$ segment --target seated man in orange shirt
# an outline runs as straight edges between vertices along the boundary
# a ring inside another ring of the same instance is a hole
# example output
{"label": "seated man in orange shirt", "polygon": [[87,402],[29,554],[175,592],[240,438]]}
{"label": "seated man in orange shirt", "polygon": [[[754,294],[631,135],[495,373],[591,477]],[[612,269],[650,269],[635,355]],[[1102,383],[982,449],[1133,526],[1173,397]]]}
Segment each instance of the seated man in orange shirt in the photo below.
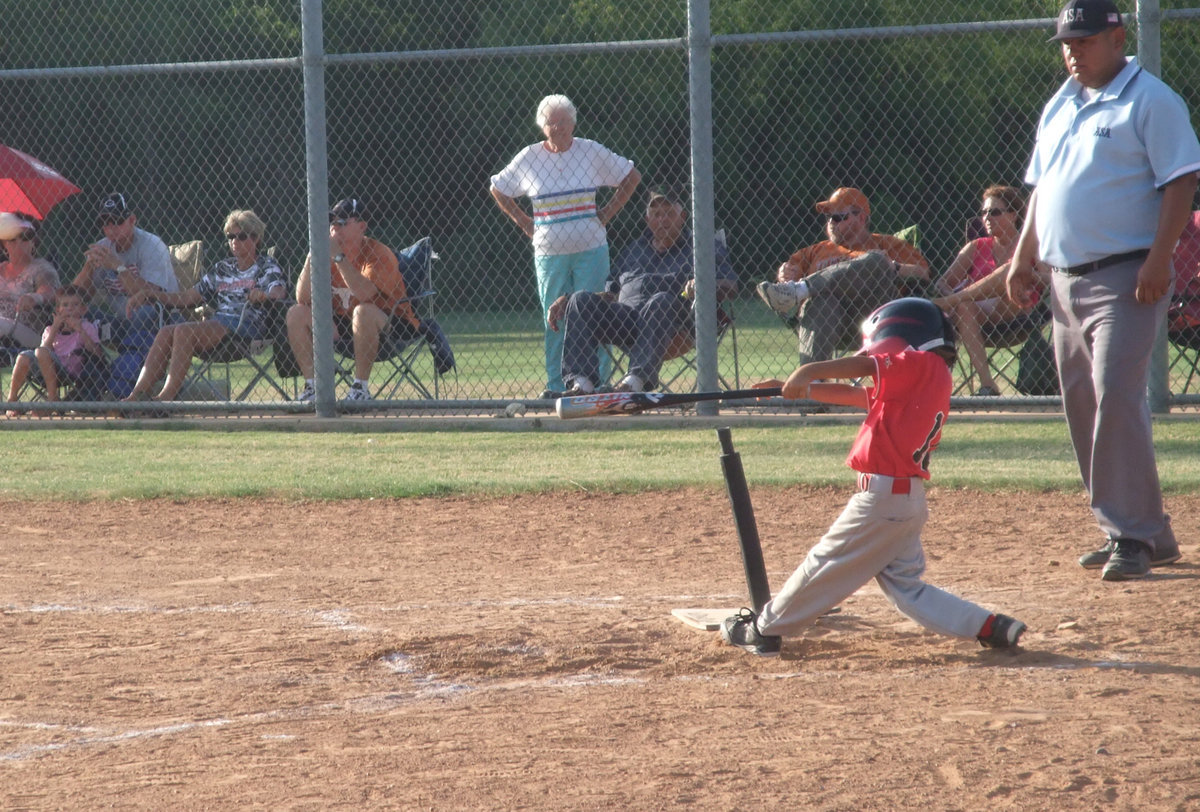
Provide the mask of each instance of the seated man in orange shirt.
{"label": "seated man in orange shirt", "polygon": [[757,286],[758,293],[771,309],[788,318],[799,309],[797,325],[800,364],[830,359],[842,336],[876,308],[898,296],[901,276],[929,280],[929,263],[912,244],[891,235],[872,233],[869,228],[870,203],[860,189],[843,187],[836,190],[829,199],[815,203],[816,210],[826,216],[828,239],[801,249],[792,255],[778,270],[776,282],[762,282]]}
{"label": "seated man in orange shirt", "polygon": [[[355,361],[355,378],[344,400],[370,400],[369,377],[381,343],[397,320],[404,320],[415,330],[419,324],[410,303],[402,301],[407,295],[397,256],[390,248],[364,234],[367,228],[366,209],[358,198],[347,198],[336,204],[330,212],[330,238],[332,297],[335,341],[352,335]],[[297,282],[297,302],[287,313],[288,340],[306,383],[299,400],[310,401],[315,397],[312,314],[311,261],[309,256]]]}

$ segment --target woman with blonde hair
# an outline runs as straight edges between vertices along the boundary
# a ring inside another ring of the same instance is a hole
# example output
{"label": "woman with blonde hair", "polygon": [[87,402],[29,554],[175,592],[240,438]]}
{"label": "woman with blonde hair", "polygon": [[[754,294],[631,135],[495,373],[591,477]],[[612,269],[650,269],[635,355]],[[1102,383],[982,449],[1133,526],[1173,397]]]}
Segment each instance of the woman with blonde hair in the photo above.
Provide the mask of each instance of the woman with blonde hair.
{"label": "woman with blonde hair", "polygon": [[[538,290],[545,330],[545,365],[548,385],[541,397],[557,397],[564,388],[561,370],[563,334],[548,324],[550,306],[562,296],[581,290],[601,292],[609,275],[609,252],[606,227],[630,199],[642,177],[632,162],[594,141],[574,137],[577,115],[575,105],[564,95],[551,95],[542,99],[537,108],[536,122],[546,138],[525,148],[502,170],[491,178],[490,192],[500,208],[532,242]],[[604,208],[597,208],[596,193],[600,187],[615,187],[615,192]],[[532,215],[526,212],[514,198],[528,196],[532,205]]]}
{"label": "woman with blonde hair", "polygon": [[[131,313],[146,303],[155,303],[174,308],[185,308],[207,303],[216,311],[210,319],[166,325],[159,330],[149,351],[132,392],[126,400],[173,400],[182,388],[193,357],[200,352],[214,348],[230,335],[249,340],[262,338],[265,328],[264,319],[256,306],[269,300],[283,300],[286,295],[286,282],[283,272],[275,259],[259,251],[266,225],[252,210],[236,210],[229,214],[223,226],[231,256],[216,263],[192,289],[175,293],[154,289],[142,289],[128,298],[127,309]],[[152,396],[151,389],[166,374],[160,390]]]}

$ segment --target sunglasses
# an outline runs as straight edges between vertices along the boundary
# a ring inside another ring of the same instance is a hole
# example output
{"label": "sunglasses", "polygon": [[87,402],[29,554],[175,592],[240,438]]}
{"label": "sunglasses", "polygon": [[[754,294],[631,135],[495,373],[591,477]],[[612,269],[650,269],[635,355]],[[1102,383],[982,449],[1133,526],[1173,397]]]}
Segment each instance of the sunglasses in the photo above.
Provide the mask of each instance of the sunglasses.
{"label": "sunglasses", "polygon": [[128,216],[120,217],[109,215],[102,215],[99,219],[101,226],[112,225],[119,225],[127,221],[129,218]]}
{"label": "sunglasses", "polygon": [[841,222],[857,214],[857,212],[844,212],[846,213],[828,214],[827,217],[828,221],[833,222]]}
{"label": "sunglasses", "polygon": [[981,209],[980,216],[983,217],[998,217],[1004,214],[1009,213],[1013,210],[1010,209],[998,208]]}
{"label": "sunglasses", "polygon": [[237,232],[235,233],[226,233],[225,236],[228,241],[242,241],[252,239],[253,235],[246,232]]}
{"label": "sunglasses", "polygon": [[30,242],[34,240],[34,232],[30,230],[26,230],[21,232],[18,236],[6,241],[17,242]]}
{"label": "sunglasses", "polygon": [[329,219],[330,225],[341,227],[347,225],[350,221],[360,219],[352,216],[350,217],[339,216],[331,214]]}

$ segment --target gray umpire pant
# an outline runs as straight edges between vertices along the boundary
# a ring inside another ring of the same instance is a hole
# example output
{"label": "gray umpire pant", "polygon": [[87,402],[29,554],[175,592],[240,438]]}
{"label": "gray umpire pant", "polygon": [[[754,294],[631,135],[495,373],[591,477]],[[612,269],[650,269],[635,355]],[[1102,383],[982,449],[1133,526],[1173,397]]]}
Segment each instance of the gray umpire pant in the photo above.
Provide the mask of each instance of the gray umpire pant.
{"label": "gray umpire pant", "polygon": [[818,270],[804,278],[811,295],[800,308],[797,326],[799,364],[831,359],[840,342],[856,328],[859,322],[874,310],[897,296],[899,283],[892,260],[883,254],[874,252]]}
{"label": "gray umpire pant", "polygon": [[891,494],[891,477],[873,477],[870,491],[856,493],[832,526],[760,614],[756,625],[762,634],[794,636],[874,577],[885,595],[897,610],[926,628],[954,637],[975,638],[991,613],[984,608],[923,582],[925,563],[920,534],[929,513],[922,482],[913,479],[910,494]]}
{"label": "gray umpire pant", "polygon": [[1153,545],[1159,554],[1176,551],[1177,543],[1164,509],[1155,457],[1147,392],[1148,371],[1152,347],[1170,301],[1166,295],[1153,305],[1139,304],[1134,297],[1140,260],[1119,263],[1079,277],[1057,272],[1052,273],[1053,340],[1066,418],[1082,480],[1099,527],[1110,538],[1139,539]]}

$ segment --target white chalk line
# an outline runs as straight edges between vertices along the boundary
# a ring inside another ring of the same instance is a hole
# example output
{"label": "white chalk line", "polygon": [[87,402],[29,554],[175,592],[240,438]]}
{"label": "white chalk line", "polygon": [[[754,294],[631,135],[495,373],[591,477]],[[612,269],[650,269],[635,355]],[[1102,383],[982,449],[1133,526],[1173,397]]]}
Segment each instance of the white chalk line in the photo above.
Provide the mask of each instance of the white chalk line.
{"label": "white chalk line", "polygon": [[[222,718],[122,730],[84,725],[65,725],[35,721],[24,722],[0,718],[0,728],[75,734],[71,739],[45,744],[29,745],[0,753],[0,763],[13,763],[78,748],[130,743],[149,738],[179,735],[202,729],[217,729],[240,725],[284,722],[348,712],[375,713],[430,700],[442,700],[478,693],[532,690],[577,689],[644,683],[644,679],[625,675],[616,677],[592,673],[476,684],[444,680],[437,674],[421,672],[408,655],[396,652],[386,656],[380,661],[387,668],[412,680],[414,691],[370,695],[341,702],[247,714],[231,718]],[[207,614],[261,614],[297,618],[350,633],[380,631],[356,622],[352,611],[345,608],[300,611],[258,606],[248,603],[185,607],[121,604],[8,604],[0,608],[4,614],[145,614],[165,616]],[[468,609],[543,606],[570,606],[584,608],[629,609],[629,601],[623,596],[591,598],[564,597],[558,598],[484,600],[412,604],[381,608],[386,612],[464,608]],[[680,595],[638,599],[663,602],[727,602],[732,596],[702,596]],[[272,734],[264,738],[291,739],[292,734]]]}
{"label": "white chalk line", "polygon": [[[145,604],[140,605],[104,604],[87,605],[71,604],[7,604],[0,607],[0,613],[13,614],[133,614],[138,613],[159,615],[222,614],[256,613],[290,617],[316,617],[327,625],[344,626],[352,610],[347,608],[294,610],[268,607],[247,603],[183,607],[164,607]],[[562,606],[580,608],[630,608],[629,599],[624,596],[580,597],[565,596],[548,598],[515,598],[411,603],[376,607],[377,611],[384,613],[434,610],[542,607]],[[638,603],[716,603],[731,605],[742,599],[734,594],[716,595],[637,596]],[[352,630],[371,630],[368,626]]]}
{"label": "white chalk line", "polygon": [[[198,731],[306,720],[346,714],[376,714],[433,700],[455,699],[471,694],[517,691],[571,689],[644,684],[646,679],[624,675],[617,677],[594,674],[582,674],[478,684],[444,680],[431,673],[423,673],[414,667],[408,655],[393,654],[383,658],[383,664],[394,672],[410,677],[414,685],[413,691],[372,694],[343,701],[276,710],[254,712],[236,716],[121,730],[97,727],[0,720],[0,728],[79,734],[64,741],[23,746],[0,754],[0,763],[16,763],[74,749],[130,743],[150,738],[160,738]],[[284,740],[298,738],[299,734],[264,734],[263,739]]]}

